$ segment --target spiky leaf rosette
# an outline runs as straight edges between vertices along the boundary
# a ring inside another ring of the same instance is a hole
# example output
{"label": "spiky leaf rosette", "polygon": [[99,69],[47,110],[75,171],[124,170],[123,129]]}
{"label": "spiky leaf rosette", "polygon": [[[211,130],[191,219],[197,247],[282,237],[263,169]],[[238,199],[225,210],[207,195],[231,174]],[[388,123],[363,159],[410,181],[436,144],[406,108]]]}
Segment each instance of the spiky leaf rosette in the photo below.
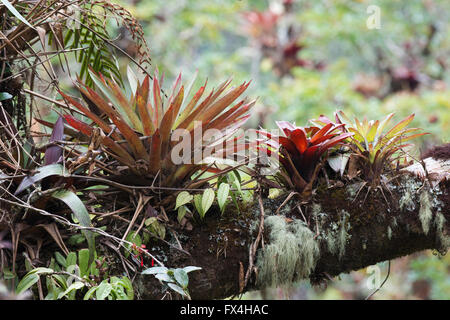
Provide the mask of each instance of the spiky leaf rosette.
{"label": "spiky leaf rosette", "polygon": [[[100,74],[91,73],[92,78],[98,90],[94,90],[79,81],[78,88],[87,106],[80,103],[75,99],[61,92],[65,100],[93,122],[92,126],[71,115],[65,115],[65,119],[72,127],[88,136],[92,135],[95,125],[103,131],[102,140],[103,148],[121,164],[127,166],[133,174],[152,180],[157,176],[161,186],[169,187],[185,185],[193,173],[205,166],[204,151],[213,144],[221,146],[230,146],[227,141],[234,131],[244,124],[249,117],[249,111],[256,101],[248,102],[244,99],[231,106],[249,86],[249,82],[227,90],[232,80],[227,80],[205,96],[206,82],[189,100],[181,82],[181,74],[175,81],[171,92],[167,97],[161,90],[158,74],[154,74],[153,81],[148,75],[140,82],[135,83],[136,91],[128,97],[114,80],[106,79]],[[181,164],[173,159],[180,151],[178,139],[171,139],[175,132],[180,136],[187,139],[188,145],[181,148],[183,160]],[[214,129],[214,139],[206,139],[205,135],[209,129]],[[215,154],[226,154],[224,147],[215,146]],[[200,127],[202,134],[199,138],[193,134],[199,131]]]}
{"label": "spiky leaf rosette", "polygon": [[317,171],[322,155],[330,148],[340,143],[354,134],[352,133],[343,133],[338,131],[344,125],[335,125],[331,123],[320,128],[315,126],[307,127],[298,127],[286,121],[280,121],[276,123],[285,136],[277,135],[273,135],[264,131],[258,131],[270,139],[264,143],[270,147],[265,151],[270,155],[274,149],[279,156],[279,160],[286,174],[285,179],[291,187],[295,188],[298,192],[303,192],[307,186],[312,184],[317,175]]}
{"label": "spiky leaf rosette", "polygon": [[325,126],[331,124],[336,125],[347,124],[342,127],[342,132],[350,132],[355,134],[348,139],[353,152],[362,160],[361,166],[363,170],[365,177],[378,182],[381,172],[394,160],[398,158],[393,156],[412,144],[405,144],[405,142],[429,133],[415,133],[420,128],[408,128],[408,126],[414,118],[414,113],[399,122],[389,129],[386,129],[389,123],[393,117],[394,113],[387,115],[382,121],[376,120],[372,120],[368,121],[365,117],[361,122],[356,116],[354,122],[349,119],[342,110],[335,113],[336,124],[325,116],[322,115],[316,120],[311,121],[320,126]]}

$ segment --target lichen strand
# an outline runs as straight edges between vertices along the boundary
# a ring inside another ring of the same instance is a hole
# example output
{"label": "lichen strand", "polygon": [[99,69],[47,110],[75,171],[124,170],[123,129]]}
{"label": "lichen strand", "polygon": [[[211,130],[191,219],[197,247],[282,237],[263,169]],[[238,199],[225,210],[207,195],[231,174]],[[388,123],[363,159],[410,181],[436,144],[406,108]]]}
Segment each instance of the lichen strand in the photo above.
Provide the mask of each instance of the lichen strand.
{"label": "lichen strand", "polygon": [[295,219],[291,223],[286,222],[285,216],[280,215],[265,217],[264,227],[269,231],[269,242],[264,249],[260,249],[258,253],[256,265],[258,269],[258,273],[257,284],[262,287],[271,287],[288,284],[308,277],[314,268],[319,257],[319,247],[318,243],[314,238],[314,234],[302,221]]}
{"label": "lichen strand", "polygon": [[440,242],[441,246],[441,251],[445,251],[449,249],[450,247],[450,237],[447,233],[446,228],[445,230],[446,220],[442,213],[438,213],[436,216],[435,221],[434,219],[436,230],[436,234]]}
{"label": "lichen strand", "polygon": [[420,192],[419,199],[419,218],[423,231],[427,236],[430,231],[430,228],[435,227],[436,229],[436,235],[443,247],[446,247],[447,240],[446,239],[446,230],[444,230],[446,220],[443,214],[442,209],[444,205],[440,198],[442,195],[442,191],[439,187],[439,184],[431,188],[426,186],[422,188]]}
{"label": "lichen strand", "polygon": [[[399,200],[399,204],[400,210],[405,211],[405,210],[410,211],[414,211],[416,208],[416,203],[417,203],[416,199],[419,189],[423,187],[423,183],[419,180],[415,179],[409,179],[405,177],[405,183],[401,185],[404,186],[401,190],[398,190],[403,194]],[[393,185],[393,189],[397,188]]]}
{"label": "lichen strand", "polygon": [[420,195],[420,201],[419,218],[421,222],[422,228],[425,234],[428,234],[430,227],[431,222],[433,217],[433,213],[431,209],[431,203],[429,193],[425,190],[423,190]]}
{"label": "lichen strand", "polygon": [[[350,214],[346,211],[342,209],[340,216],[340,221],[330,223],[326,229],[320,232],[320,236],[317,238],[325,240],[328,249],[330,253],[334,255],[338,255],[339,259],[343,257],[345,253],[345,248],[348,240],[351,236],[349,233],[350,228],[350,224],[348,221]],[[322,224],[320,228],[325,228]]]}

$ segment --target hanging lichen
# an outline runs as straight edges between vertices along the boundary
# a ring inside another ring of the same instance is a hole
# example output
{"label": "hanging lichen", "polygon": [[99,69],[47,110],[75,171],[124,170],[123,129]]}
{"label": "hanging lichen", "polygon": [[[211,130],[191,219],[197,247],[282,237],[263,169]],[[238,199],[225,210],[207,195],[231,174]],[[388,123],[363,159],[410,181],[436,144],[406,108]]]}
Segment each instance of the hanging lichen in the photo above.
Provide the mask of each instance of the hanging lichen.
{"label": "hanging lichen", "polygon": [[443,214],[442,213],[438,213],[435,218],[435,221],[436,233],[441,245],[443,251],[447,250],[450,246],[450,236],[446,234],[445,226],[446,224],[446,220]]}
{"label": "hanging lichen", "polygon": [[317,242],[314,238],[314,234],[301,220],[295,220],[291,223],[287,223],[284,216],[270,216],[265,219],[264,227],[270,230],[270,243],[260,250],[257,258],[258,278],[258,284],[263,287],[273,286],[277,286],[294,282],[308,277],[315,266],[319,256],[319,246]]}
{"label": "hanging lichen", "polygon": [[[416,208],[416,197],[418,190],[424,185],[421,181],[413,179],[405,178],[404,183],[401,192],[402,190],[402,196],[399,200],[399,206],[402,211],[406,210],[410,211],[414,211]],[[393,186],[393,190],[397,187]]]}
{"label": "hanging lichen", "polygon": [[390,226],[388,226],[387,229],[387,235],[389,240],[391,240],[392,236],[392,230]]}
{"label": "hanging lichen", "polygon": [[430,224],[433,216],[431,208],[431,203],[429,193],[425,190],[423,190],[420,195],[420,201],[419,218],[421,222],[422,226],[422,228],[425,234],[428,234],[430,228]]}
{"label": "hanging lichen", "polygon": [[329,252],[334,255],[338,255],[340,260],[344,256],[346,244],[351,235],[348,232],[350,228],[349,222],[347,221],[350,214],[344,210],[341,210],[340,221],[332,222],[324,233],[324,237],[321,235],[319,239],[323,238],[326,242]]}

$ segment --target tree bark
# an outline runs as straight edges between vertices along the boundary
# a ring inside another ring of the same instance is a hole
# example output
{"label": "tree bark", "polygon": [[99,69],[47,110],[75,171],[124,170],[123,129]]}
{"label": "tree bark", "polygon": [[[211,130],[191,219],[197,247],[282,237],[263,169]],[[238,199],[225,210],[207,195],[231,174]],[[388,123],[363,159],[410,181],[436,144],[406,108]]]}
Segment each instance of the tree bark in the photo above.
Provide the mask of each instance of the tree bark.
{"label": "tree bark", "polygon": [[[319,186],[309,203],[300,205],[302,213],[296,208],[300,200],[292,199],[279,211],[290,220],[300,219],[306,221],[320,247],[320,255],[315,266],[309,277],[312,283],[320,282],[327,278],[369,266],[379,262],[393,259],[427,249],[435,249],[445,253],[449,243],[450,199],[450,180],[444,180],[435,188],[430,187],[429,181],[404,173],[399,179],[389,185],[389,190],[374,189],[368,192],[365,186],[354,201],[355,193],[360,186],[351,184],[332,187]],[[216,299],[228,297],[252,289],[259,289],[264,285],[257,282],[254,272],[244,289],[242,289],[244,277],[250,261],[249,248],[257,236],[260,217],[258,200],[253,206],[239,215],[235,212],[227,212],[224,216],[208,213],[204,222],[190,231],[182,231],[181,245],[190,255],[173,248],[167,249],[169,253],[166,257],[165,265],[169,267],[199,266],[203,269],[189,274],[189,291],[193,299]],[[157,299],[162,297],[161,286],[151,275],[140,275],[137,282],[138,297],[142,299]],[[344,246],[338,250],[331,250],[324,236],[331,226],[342,221],[343,214],[347,217],[345,223],[348,227]],[[274,200],[264,199],[265,218],[274,214],[286,197],[286,194]],[[265,247],[270,243],[270,229],[265,228],[263,239]],[[312,213],[320,207],[321,221]]]}

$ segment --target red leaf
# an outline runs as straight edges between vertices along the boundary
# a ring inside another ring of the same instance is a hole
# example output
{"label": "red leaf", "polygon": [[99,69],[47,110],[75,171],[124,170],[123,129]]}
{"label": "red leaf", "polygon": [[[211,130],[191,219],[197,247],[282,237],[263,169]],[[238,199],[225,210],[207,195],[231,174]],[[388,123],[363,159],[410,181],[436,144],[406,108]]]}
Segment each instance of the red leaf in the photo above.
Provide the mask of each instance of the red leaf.
{"label": "red leaf", "polygon": [[328,123],[328,124],[321,128],[318,132],[313,135],[310,141],[310,143],[314,145],[314,144],[318,143],[316,141],[324,136],[330,129],[333,125],[333,123]]}
{"label": "red leaf", "polygon": [[[62,156],[63,152],[61,147],[57,145],[53,145],[51,146],[50,146],[46,149],[44,158],[45,160],[45,165],[57,163]],[[64,136],[64,121],[62,117],[60,116],[57,120],[53,128],[53,130],[49,141],[50,143],[63,140]]]}
{"label": "red leaf", "polygon": [[296,147],[298,151],[302,154],[307,149],[308,145],[308,140],[307,140],[305,132],[301,128],[297,128],[299,129],[296,129],[291,133],[290,138],[292,140]]}

